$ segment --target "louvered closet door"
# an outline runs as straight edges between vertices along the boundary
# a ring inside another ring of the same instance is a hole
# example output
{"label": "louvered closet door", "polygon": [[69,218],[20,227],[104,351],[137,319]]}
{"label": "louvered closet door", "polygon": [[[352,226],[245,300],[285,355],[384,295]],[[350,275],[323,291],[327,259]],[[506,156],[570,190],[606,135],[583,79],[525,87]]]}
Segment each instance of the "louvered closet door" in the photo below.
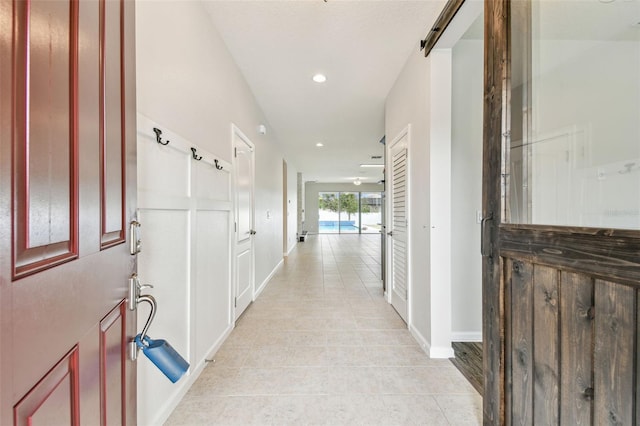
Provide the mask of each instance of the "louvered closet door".
{"label": "louvered closet door", "polygon": [[407,322],[408,290],[407,264],[408,254],[408,222],[407,218],[408,194],[408,172],[407,153],[408,131],[404,131],[391,147],[391,168],[390,172],[391,178],[391,229],[388,233],[391,244],[391,302],[393,306],[403,319]]}

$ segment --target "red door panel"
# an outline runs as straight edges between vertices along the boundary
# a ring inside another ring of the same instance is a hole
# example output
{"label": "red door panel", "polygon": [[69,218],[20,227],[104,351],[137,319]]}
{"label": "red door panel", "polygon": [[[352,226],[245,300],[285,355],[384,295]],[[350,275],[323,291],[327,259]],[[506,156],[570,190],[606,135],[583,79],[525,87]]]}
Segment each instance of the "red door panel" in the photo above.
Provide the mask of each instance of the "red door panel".
{"label": "red door panel", "polygon": [[125,200],[124,181],[125,183],[124,164],[126,120],[123,114],[124,108],[124,93],[126,88],[123,79],[122,58],[123,28],[121,24],[123,9],[123,1],[110,1],[100,0],[101,19],[100,28],[101,32],[100,37],[101,52],[100,63],[101,109],[101,158],[102,224],[101,241],[102,247],[107,247],[123,242],[125,234],[124,225],[125,221],[124,212]]}
{"label": "red door panel", "polygon": [[135,315],[126,315],[127,279],[135,270],[135,258],[128,253],[126,229],[135,212],[135,142],[134,5],[132,1],[104,0],[0,0],[0,179],[0,425],[45,424],[135,424],[135,363],[128,360],[127,348],[136,332]]}
{"label": "red door panel", "polygon": [[78,348],[74,347],[52,370],[45,375],[42,379],[14,408],[15,426],[29,425],[27,426],[49,425],[53,424],[60,425],[79,425],[79,395],[78,372]]}
{"label": "red door panel", "polygon": [[14,6],[14,62],[13,97],[15,157],[14,166],[15,193],[14,226],[15,251],[14,256],[14,277],[20,277],[69,260],[77,256],[77,194],[76,187],[77,151],[76,117],[77,105],[77,59],[78,12],[77,3],[72,1],[40,2],[15,1]]}

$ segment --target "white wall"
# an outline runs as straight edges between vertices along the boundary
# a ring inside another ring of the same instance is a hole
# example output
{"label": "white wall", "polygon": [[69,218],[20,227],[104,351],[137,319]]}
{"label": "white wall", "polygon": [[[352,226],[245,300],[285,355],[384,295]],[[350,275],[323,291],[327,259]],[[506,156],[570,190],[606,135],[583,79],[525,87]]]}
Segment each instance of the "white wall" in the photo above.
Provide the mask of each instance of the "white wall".
{"label": "white wall", "polygon": [[431,104],[429,156],[430,162],[430,234],[431,256],[431,356],[444,358],[453,356],[451,345],[451,320],[452,316],[451,295],[451,179],[451,82],[452,59],[451,49],[433,49],[429,55],[431,70],[430,80],[431,86],[429,100]]}
{"label": "white wall", "polygon": [[[411,123],[411,136],[408,149],[410,199],[408,216],[410,239],[410,251],[409,290],[411,299],[409,308],[410,314],[410,327],[422,345],[431,343],[431,282],[430,275],[431,265],[429,196],[431,183],[429,169],[430,161],[429,143],[430,105],[428,101],[430,85],[430,60],[419,54],[417,47],[405,65],[387,98],[385,110],[385,132],[388,150],[390,141],[394,140],[407,125]],[[392,199],[387,193],[387,200]],[[388,215],[388,221],[392,218]]]}
{"label": "white wall", "polygon": [[450,236],[451,229],[450,208],[451,181],[450,172],[450,124],[451,117],[450,90],[451,50],[433,51],[427,59],[417,48],[409,58],[387,98],[385,132],[388,140],[393,140],[407,125],[412,124],[408,152],[409,167],[410,209],[408,217],[410,235],[409,290],[410,295],[409,316],[409,329],[431,357],[452,357],[451,343]]}
{"label": "white wall", "polygon": [[319,192],[381,192],[383,189],[383,185],[374,183],[363,183],[357,186],[352,183],[332,183],[306,182],[304,186],[305,208],[305,219],[303,229],[311,233],[318,233],[318,222],[319,218],[318,203]]}
{"label": "white wall", "polygon": [[476,220],[476,211],[481,210],[482,204],[482,147],[483,103],[483,42],[479,40],[461,40],[453,47],[452,72],[452,216],[452,260],[455,265],[464,265],[464,267],[453,267],[451,272],[452,282],[452,341],[481,341],[482,323],[482,279],[480,247],[480,226]]}
{"label": "white wall", "polygon": [[[206,149],[231,162],[231,123],[235,123],[256,147],[256,253],[256,286],[264,281],[281,259],[282,246],[282,154],[275,135],[244,79],[201,3],[192,1],[145,1],[137,3],[136,31],[138,111]],[[267,135],[258,134],[258,124],[266,124]],[[267,219],[267,209],[271,215]]]}
{"label": "white wall", "polygon": [[[257,104],[248,86],[201,3],[196,1],[142,1],[136,3],[137,97],[138,112],[204,150],[232,164],[231,123],[235,124],[255,144],[255,210],[255,227],[257,231],[255,242],[255,278],[256,287],[263,285],[282,260],[283,202],[282,154],[275,135]],[[174,398],[167,401],[152,401],[160,408],[153,414],[155,418],[145,417],[140,424],[160,424],[177,402]],[[258,134],[258,124],[266,124],[267,135]],[[214,246],[220,248],[227,241],[218,241]],[[162,303],[159,299],[159,315],[162,315]],[[202,241],[201,247],[214,247]],[[290,164],[292,171],[296,171],[294,165]],[[295,236],[295,225],[291,231]]]}

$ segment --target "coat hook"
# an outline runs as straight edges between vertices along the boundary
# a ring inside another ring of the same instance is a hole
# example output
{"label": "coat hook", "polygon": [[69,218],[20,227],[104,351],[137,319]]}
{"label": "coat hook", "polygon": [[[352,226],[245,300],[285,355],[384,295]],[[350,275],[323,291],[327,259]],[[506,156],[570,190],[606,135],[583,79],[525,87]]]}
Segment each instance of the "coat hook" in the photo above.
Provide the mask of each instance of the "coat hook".
{"label": "coat hook", "polygon": [[624,165],[624,170],[619,171],[619,174],[624,174],[631,173],[633,170],[634,165],[635,167],[635,163],[628,163]]}
{"label": "coat hook", "polygon": [[156,136],[157,143],[161,144],[162,145],[168,145],[170,141],[168,140],[167,140],[164,142],[163,142],[161,137],[162,131],[159,129],[154,127],[153,130],[155,132]]}
{"label": "coat hook", "polygon": [[198,161],[202,160],[203,157],[196,154],[197,149],[193,147],[191,148],[193,159],[194,159]]}
{"label": "coat hook", "polygon": [[219,165],[219,161],[218,159],[214,159],[215,167],[218,170],[222,170],[223,168],[223,166]]}

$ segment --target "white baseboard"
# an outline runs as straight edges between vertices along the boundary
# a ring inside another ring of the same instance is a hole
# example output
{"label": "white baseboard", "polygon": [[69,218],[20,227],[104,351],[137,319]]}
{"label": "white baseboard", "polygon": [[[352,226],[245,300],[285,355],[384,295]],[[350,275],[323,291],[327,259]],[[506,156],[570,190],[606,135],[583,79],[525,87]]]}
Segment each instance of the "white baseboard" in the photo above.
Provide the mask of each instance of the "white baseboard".
{"label": "white baseboard", "polygon": [[288,251],[285,255],[286,256],[287,256],[296,248],[297,244],[298,243],[294,244],[290,247]]}
{"label": "white baseboard", "polygon": [[422,349],[426,353],[429,358],[453,358],[453,348],[449,347],[444,347],[432,346],[418,330],[412,325],[409,326],[409,331],[413,337],[418,343]]}
{"label": "white baseboard", "polygon": [[275,274],[280,267],[284,264],[284,259],[281,259],[280,261],[274,268],[271,272],[261,284],[255,292],[254,291],[253,300],[255,301],[266,287],[268,283]]}
{"label": "white baseboard", "polygon": [[430,359],[431,358],[441,358],[448,359],[446,358],[451,358],[455,357],[453,349],[450,347],[430,347],[429,352]]}
{"label": "white baseboard", "polygon": [[211,359],[213,355],[217,352],[233,330],[233,325],[229,325],[225,331],[215,342],[207,353],[207,356],[200,360],[192,367],[190,372],[178,382],[180,387],[169,399],[158,413],[158,414],[151,424],[154,425],[164,424],[181,401],[191,387],[199,377],[207,365],[207,359]]}
{"label": "white baseboard", "polygon": [[452,332],[451,336],[453,342],[482,342],[482,332]]}
{"label": "white baseboard", "polygon": [[432,346],[420,332],[412,325],[410,325],[409,330],[413,336],[425,352],[430,358],[452,358],[454,355],[453,349],[450,347],[440,347]]}

